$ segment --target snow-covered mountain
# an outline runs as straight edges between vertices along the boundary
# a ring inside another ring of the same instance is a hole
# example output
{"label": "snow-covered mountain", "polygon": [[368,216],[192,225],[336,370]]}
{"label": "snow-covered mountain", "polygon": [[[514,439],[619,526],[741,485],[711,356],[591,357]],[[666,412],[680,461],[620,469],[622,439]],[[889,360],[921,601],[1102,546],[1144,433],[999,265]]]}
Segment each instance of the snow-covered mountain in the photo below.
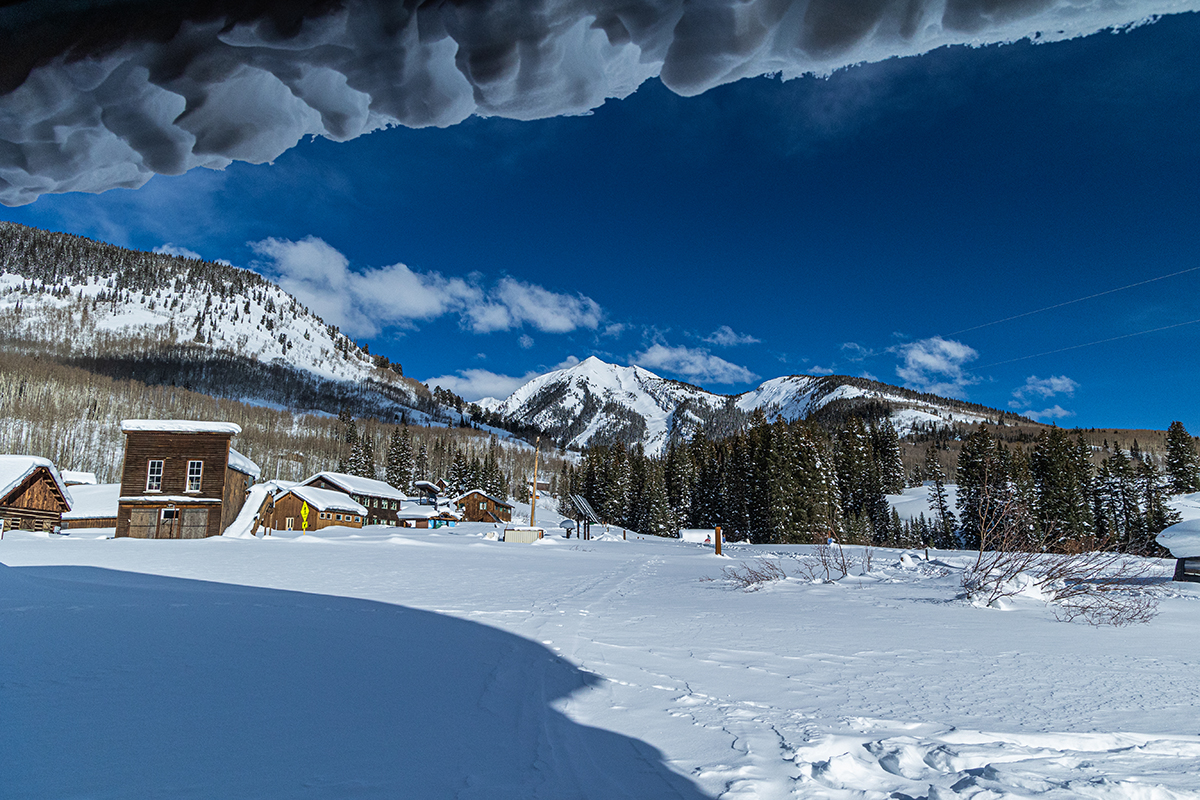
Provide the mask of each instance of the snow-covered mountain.
{"label": "snow-covered mountain", "polygon": [[336,412],[347,405],[353,413],[390,417],[402,412],[415,422],[439,411],[423,385],[402,376],[400,365],[372,355],[275,284],[249,270],[172,255],[133,251],[78,237],[0,222],[0,339],[6,348],[44,355],[116,377],[132,377],[150,384],[176,383],[205,393],[292,408]]}
{"label": "snow-covered mountain", "polygon": [[759,408],[770,418],[805,419],[821,413],[835,414],[871,403],[884,407],[901,435],[919,427],[995,421],[1004,412],[969,403],[928,395],[866,379],[838,376],[787,376],[768,380],[753,390],[734,396],[711,393],[698,387],[664,378],[638,366],[617,366],[592,357],[573,366],[534,378],[503,400],[487,398],[477,403],[486,410],[496,412],[512,422],[535,426],[554,436],[562,447],[578,447],[610,441],[641,442],[649,453],[661,453],[673,436],[687,438],[700,429],[715,437],[736,431]]}

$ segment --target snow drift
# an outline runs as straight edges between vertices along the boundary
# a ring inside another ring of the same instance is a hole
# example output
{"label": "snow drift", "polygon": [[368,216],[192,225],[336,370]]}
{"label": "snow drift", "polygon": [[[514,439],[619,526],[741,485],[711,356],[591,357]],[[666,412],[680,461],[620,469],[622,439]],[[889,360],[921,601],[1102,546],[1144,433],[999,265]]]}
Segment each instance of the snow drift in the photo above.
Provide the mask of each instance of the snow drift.
{"label": "snow drift", "polygon": [[154,173],[178,174],[198,166],[221,168],[234,161],[267,163],[310,134],[342,141],[388,126],[450,126],[476,114],[525,120],[586,112],[610,98],[624,98],[655,75],[678,94],[693,95],[744,77],[824,75],[848,65],[922,53],[945,45],[1061,40],[1137,23],[1157,15],[1198,10],[1200,0],[709,0],[546,0],[536,3],[359,0],[306,2],[207,0],[170,4],[133,0],[64,4],[26,0],[0,8],[0,202],[13,206],[34,201],[42,193],[141,186]]}

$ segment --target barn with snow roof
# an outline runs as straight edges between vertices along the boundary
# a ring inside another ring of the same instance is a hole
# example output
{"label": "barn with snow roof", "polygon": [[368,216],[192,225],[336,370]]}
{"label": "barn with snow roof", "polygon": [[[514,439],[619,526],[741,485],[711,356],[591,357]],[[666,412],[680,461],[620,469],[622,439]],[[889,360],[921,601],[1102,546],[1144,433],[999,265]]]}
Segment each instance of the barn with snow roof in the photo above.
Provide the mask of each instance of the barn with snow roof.
{"label": "barn with snow roof", "polygon": [[270,510],[262,521],[270,531],[304,531],[309,532],[332,526],[362,528],[368,510],[345,493],[303,485],[296,485],[275,496]]}
{"label": "barn with snow roof", "polygon": [[473,489],[461,495],[453,500],[454,505],[458,508],[464,519],[471,522],[510,522],[513,506],[505,501],[486,493],[480,489]]}
{"label": "barn with snow roof", "polygon": [[321,472],[303,481],[301,485],[347,494],[357,503],[366,508],[365,524],[394,526],[400,524],[398,513],[408,498],[402,491],[383,481],[337,472]]}
{"label": "barn with snow roof", "polygon": [[126,420],[121,422],[126,444],[116,524],[116,536],[139,538],[202,538],[219,535],[237,516],[245,500],[247,487],[259,473],[258,466],[231,448],[231,439],[242,431],[239,425],[225,422],[179,420]]}
{"label": "barn with snow roof", "polygon": [[50,532],[60,527],[62,514],[71,510],[71,496],[65,482],[52,462],[44,458],[25,455],[0,455],[0,524],[3,530],[17,529]]}

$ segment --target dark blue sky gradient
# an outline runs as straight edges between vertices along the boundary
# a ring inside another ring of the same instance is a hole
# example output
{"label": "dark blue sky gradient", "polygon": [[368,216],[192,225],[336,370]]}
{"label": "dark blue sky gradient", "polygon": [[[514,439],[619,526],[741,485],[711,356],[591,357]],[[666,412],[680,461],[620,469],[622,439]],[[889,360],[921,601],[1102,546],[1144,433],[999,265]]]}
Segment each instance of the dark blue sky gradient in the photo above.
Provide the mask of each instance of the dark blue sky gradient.
{"label": "dark blue sky gradient", "polygon": [[[451,315],[406,330],[388,329],[369,343],[421,379],[473,368],[514,376],[592,354],[624,363],[652,342],[703,349],[766,378],[822,367],[899,384],[897,347],[1200,264],[1200,52],[1200,16],[1186,13],[1129,31],[1056,44],[953,49],[846,70],[827,80],[746,80],[694,98],[678,98],[656,82],[587,116],[526,123],[478,118],[448,130],[387,130],[347,143],[308,141],[269,164],[155,179],[141,190],[45,197],[28,207],[0,210],[0,217],[147,249],[168,242],[249,267],[256,258],[248,242],[318,236],[348,257],[355,269],[401,263],[458,277],[478,271],[485,286],[506,275],[558,292],[583,293],[603,306],[607,322],[627,325],[621,336],[519,330],[475,335]],[[1037,396],[1020,408],[1065,408],[1062,426],[1163,428],[1174,418],[1200,434],[1200,324],[996,366],[997,362],[1200,318],[1199,271],[952,337],[977,350],[962,396],[1005,409],[1028,377],[1066,376],[1079,385],[1072,395]],[[725,348],[701,340],[723,324],[762,342]],[[700,382],[709,389],[734,393],[752,386]],[[848,341],[873,355],[849,360]],[[528,350],[517,343],[522,333],[535,339]]]}

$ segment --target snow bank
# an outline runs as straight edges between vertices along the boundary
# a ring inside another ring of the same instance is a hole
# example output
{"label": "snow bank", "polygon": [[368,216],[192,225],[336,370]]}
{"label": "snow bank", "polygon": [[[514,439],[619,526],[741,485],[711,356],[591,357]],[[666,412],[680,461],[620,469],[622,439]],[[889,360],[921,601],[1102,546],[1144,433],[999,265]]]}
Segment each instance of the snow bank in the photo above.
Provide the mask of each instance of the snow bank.
{"label": "snow bank", "polygon": [[1158,543],[1169,550],[1175,558],[1187,558],[1200,557],[1200,518],[1193,518],[1168,527],[1158,534],[1156,538]]}
{"label": "snow bank", "polygon": [[238,515],[222,534],[222,536],[234,538],[254,538],[254,521],[268,496],[274,493],[277,487],[272,484],[256,484],[250,487],[244,504]]}
{"label": "snow bank", "polygon": [[62,515],[63,520],[103,518],[115,518],[117,515],[121,484],[76,485],[72,487],[72,509]]}

